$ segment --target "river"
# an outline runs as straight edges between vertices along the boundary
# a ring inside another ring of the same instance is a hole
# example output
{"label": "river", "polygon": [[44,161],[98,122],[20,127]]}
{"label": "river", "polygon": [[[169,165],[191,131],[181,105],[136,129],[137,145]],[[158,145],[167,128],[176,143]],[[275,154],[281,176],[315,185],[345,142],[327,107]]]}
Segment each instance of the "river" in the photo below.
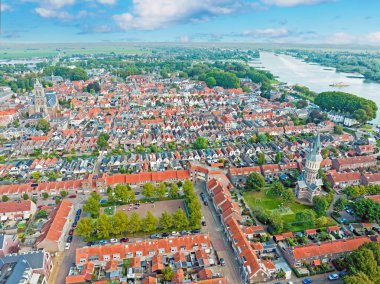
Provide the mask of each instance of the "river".
{"label": "river", "polygon": [[[358,76],[358,74],[342,73],[336,72],[336,69],[313,64],[307,63],[297,58],[290,56],[281,54],[279,55],[269,52],[260,52],[260,59],[251,63],[252,66],[262,68],[269,71],[277,77],[279,81],[288,83],[289,84],[300,84],[308,87],[313,91],[317,92],[328,91],[342,91],[354,94],[361,97],[373,100],[380,107],[380,83],[367,83],[361,78],[350,78],[347,76]],[[344,87],[332,87],[330,84],[342,82],[349,85]],[[373,123],[380,125],[380,108]]]}

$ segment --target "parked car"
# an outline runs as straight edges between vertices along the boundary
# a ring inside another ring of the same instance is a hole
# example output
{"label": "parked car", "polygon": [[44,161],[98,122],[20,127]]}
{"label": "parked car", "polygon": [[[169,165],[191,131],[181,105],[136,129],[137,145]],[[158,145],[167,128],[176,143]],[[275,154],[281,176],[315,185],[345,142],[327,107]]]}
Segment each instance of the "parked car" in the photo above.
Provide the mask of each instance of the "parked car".
{"label": "parked car", "polygon": [[76,198],[77,197],[74,193],[73,195],[69,195],[69,198]]}
{"label": "parked car", "polygon": [[119,241],[115,238],[111,238],[110,241],[110,243],[116,243]]}
{"label": "parked car", "polygon": [[189,232],[185,230],[181,231],[180,233],[182,236],[189,235]]}
{"label": "parked car", "polygon": [[164,232],[166,233],[162,233],[162,237],[169,237],[170,235],[171,234]]}
{"label": "parked car", "polygon": [[105,240],[100,240],[99,243],[100,245],[107,244],[107,241]]}
{"label": "parked car", "polygon": [[306,278],[302,280],[302,283],[304,284],[308,284],[313,282],[314,281],[310,278]]}
{"label": "parked car", "polygon": [[225,265],[225,261],[224,258],[220,258],[220,265],[223,266]]}
{"label": "parked car", "polygon": [[339,279],[339,275],[335,273],[334,274],[330,274],[328,277],[328,278],[330,281],[337,280]]}
{"label": "parked car", "polygon": [[72,228],[76,228],[77,224],[76,220],[72,225]]}
{"label": "parked car", "polygon": [[200,230],[198,229],[193,229],[195,230],[191,230],[192,235],[193,234],[197,234],[200,233]]}
{"label": "parked car", "polygon": [[174,231],[170,234],[173,236],[180,236],[180,233],[179,233],[175,231]]}
{"label": "parked car", "polygon": [[89,246],[89,247],[95,244],[93,241],[89,241],[91,242],[87,242],[87,246]]}
{"label": "parked car", "polygon": [[206,221],[202,221],[201,225],[202,223],[202,226],[206,226]]}
{"label": "parked car", "polygon": [[161,235],[159,234],[151,234],[150,237],[152,239],[156,239],[161,238]]}
{"label": "parked car", "polygon": [[69,231],[69,235],[72,236],[74,232],[74,229],[72,229]]}
{"label": "parked car", "polygon": [[72,236],[68,236],[67,241],[67,243],[71,243],[73,238]]}
{"label": "parked car", "polygon": [[44,205],[40,205],[36,207],[39,209],[42,209],[40,208],[44,207]]}
{"label": "parked car", "polygon": [[208,201],[206,201],[208,200],[204,201],[204,205],[207,206],[208,206]]}
{"label": "parked car", "polygon": [[78,209],[76,213],[76,215],[80,215],[82,211],[81,209]]}
{"label": "parked car", "polygon": [[70,243],[66,243],[65,248],[65,250],[69,250],[70,246]]}
{"label": "parked car", "polygon": [[130,238],[124,237],[120,239],[120,242],[127,242],[130,240],[128,239]]}

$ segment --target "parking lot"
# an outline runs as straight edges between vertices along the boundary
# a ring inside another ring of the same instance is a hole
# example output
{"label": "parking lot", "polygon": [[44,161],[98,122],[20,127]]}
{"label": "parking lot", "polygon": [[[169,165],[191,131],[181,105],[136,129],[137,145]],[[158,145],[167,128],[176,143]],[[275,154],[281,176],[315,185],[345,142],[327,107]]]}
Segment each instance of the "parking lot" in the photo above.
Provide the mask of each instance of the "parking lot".
{"label": "parking lot", "polygon": [[[126,213],[129,215],[133,213],[133,212],[137,212],[142,217],[144,217],[148,211],[151,211],[155,217],[159,218],[165,210],[166,211],[170,213],[173,213],[180,208],[184,209],[184,204],[183,200],[169,200],[165,201],[159,201],[152,203],[142,203],[139,205],[128,205],[118,206],[115,211],[121,211]],[[102,213],[103,213],[105,209],[103,208],[101,209]]]}

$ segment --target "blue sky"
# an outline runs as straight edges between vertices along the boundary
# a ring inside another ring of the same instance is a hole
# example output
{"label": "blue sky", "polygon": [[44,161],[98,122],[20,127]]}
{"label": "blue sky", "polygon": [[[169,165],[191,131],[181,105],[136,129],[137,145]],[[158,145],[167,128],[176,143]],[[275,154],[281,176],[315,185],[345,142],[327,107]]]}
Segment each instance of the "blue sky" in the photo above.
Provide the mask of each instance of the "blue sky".
{"label": "blue sky", "polygon": [[18,42],[100,42],[105,41],[122,42],[126,41],[193,42],[255,42],[298,43],[367,44],[380,45],[380,1],[376,0],[1,0],[1,41]]}

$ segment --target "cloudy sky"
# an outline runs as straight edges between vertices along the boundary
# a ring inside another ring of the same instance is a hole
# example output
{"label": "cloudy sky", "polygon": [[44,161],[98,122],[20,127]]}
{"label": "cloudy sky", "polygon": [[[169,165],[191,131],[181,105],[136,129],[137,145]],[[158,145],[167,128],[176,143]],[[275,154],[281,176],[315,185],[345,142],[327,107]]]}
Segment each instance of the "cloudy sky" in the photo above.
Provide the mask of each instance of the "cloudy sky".
{"label": "cloudy sky", "polygon": [[298,43],[322,43],[345,44],[355,43],[380,45],[380,0],[375,0],[0,0],[1,16],[1,41],[36,42],[97,42],[108,41],[121,42],[125,41],[160,42],[255,42]]}

